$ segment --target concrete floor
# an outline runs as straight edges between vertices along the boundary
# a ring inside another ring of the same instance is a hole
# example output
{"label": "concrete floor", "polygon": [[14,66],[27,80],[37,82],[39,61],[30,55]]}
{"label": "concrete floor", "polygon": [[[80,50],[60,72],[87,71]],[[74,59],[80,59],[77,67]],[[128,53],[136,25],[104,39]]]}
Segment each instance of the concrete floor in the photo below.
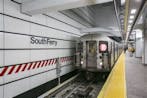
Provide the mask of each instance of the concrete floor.
{"label": "concrete floor", "polygon": [[141,64],[141,58],[130,57],[128,52],[126,52],[126,76],[127,92],[127,98],[147,98],[147,66],[145,66]]}

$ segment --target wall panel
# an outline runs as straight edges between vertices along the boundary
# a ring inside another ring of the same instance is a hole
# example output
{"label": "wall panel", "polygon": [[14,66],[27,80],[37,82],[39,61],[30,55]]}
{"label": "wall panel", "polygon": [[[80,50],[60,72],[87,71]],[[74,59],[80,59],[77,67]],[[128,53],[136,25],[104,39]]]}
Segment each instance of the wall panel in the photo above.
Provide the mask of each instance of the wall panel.
{"label": "wall panel", "polygon": [[46,21],[46,16],[45,16],[41,14],[37,15],[33,15],[30,20],[33,22],[45,25],[47,24]]}
{"label": "wall panel", "polygon": [[0,66],[1,68],[4,64],[3,65],[4,58],[3,54],[4,56],[4,51],[2,50],[0,50]]}
{"label": "wall panel", "polygon": [[26,91],[30,89],[30,82],[29,78],[27,78],[22,80],[14,82],[13,82],[4,86],[4,98],[12,98],[12,96],[15,96]]}
{"label": "wall panel", "polygon": [[63,30],[77,34],[80,34],[80,31],[79,30],[72,27],[68,25],[58,21],[54,19],[48,17],[47,20],[47,25],[53,27],[57,27],[59,29]]}
{"label": "wall panel", "polygon": [[45,60],[48,59],[56,58],[61,57],[72,56],[74,51],[70,49],[69,50],[67,49],[68,50],[65,49],[61,50],[63,49],[57,50],[59,49],[55,50],[31,50],[31,61]]}
{"label": "wall panel", "polygon": [[47,15],[48,15],[62,21],[69,24],[78,28],[84,28],[86,27],[82,25],[68,17],[59,12],[50,12],[52,13],[47,13]]}
{"label": "wall panel", "polygon": [[3,13],[3,1],[5,0],[0,0],[0,13]]}
{"label": "wall panel", "polygon": [[5,31],[18,33],[23,34],[30,34],[30,24],[31,23],[27,22],[21,20],[6,16],[4,16],[5,30]]}
{"label": "wall panel", "polygon": [[0,14],[0,31],[4,30],[3,29],[3,15]]}
{"label": "wall panel", "polygon": [[7,49],[11,48],[10,49],[14,48],[12,49],[21,48],[30,48],[30,40],[29,36],[20,35],[16,34],[5,34],[5,48]]}
{"label": "wall panel", "polygon": [[4,41],[4,33],[2,32],[0,32],[0,48],[1,50],[4,46],[3,47],[4,43],[3,45]]}
{"label": "wall panel", "polygon": [[[54,58],[63,57],[67,59],[70,58],[67,56],[73,56],[75,51],[75,41],[77,37],[80,32],[78,28],[76,27],[83,27],[82,25],[68,17],[58,12],[53,13],[49,14],[53,17],[52,18],[44,15],[36,15],[32,16],[32,17],[25,14],[21,13],[20,6],[20,4],[15,3],[10,0],[4,0],[0,0],[0,13],[2,13],[3,11],[3,6],[4,6],[4,15],[0,14],[0,50],[0,73],[5,69],[3,68],[7,68],[6,72],[0,78],[0,84],[4,86],[0,86],[0,98],[11,98],[15,96],[23,93],[42,84],[50,81],[56,78],[57,78],[56,73],[56,64],[46,65],[48,66],[38,67],[33,69],[32,66],[35,66],[35,64],[40,64],[37,62],[43,62],[46,60],[52,59]],[[41,40],[43,36],[44,37],[46,37],[53,38],[49,40],[51,41],[56,41],[58,45],[38,44],[31,44],[31,38],[32,36],[36,38]],[[71,66],[72,60],[66,60],[62,62],[61,63],[62,69],[61,75],[63,75],[70,72],[75,69]],[[27,66],[26,68],[23,72],[23,69],[26,64]],[[4,5],[3,5],[2,1],[4,1]],[[29,66],[31,66],[31,69],[29,69]]]}
{"label": "wall panel", "polygon": [[18,64],[25,63],[29,61],[30,61],[30,51],[26,50],[6,50],[4,54],[5,54],[5,65],[9,65]]}
{"label": "wall panel", "polygon": [[28,20],[30,20],[30,16],[23,14],[22,14],[20,9],[21,9],[20,5],[11,1],[12,0],[4,0],[4,13],[10,15],[21,18]]}
{"label": "wall panel", "polygon": [[4,98],[3,93],[3,86],[0,86],[0,94],[1,98]]}

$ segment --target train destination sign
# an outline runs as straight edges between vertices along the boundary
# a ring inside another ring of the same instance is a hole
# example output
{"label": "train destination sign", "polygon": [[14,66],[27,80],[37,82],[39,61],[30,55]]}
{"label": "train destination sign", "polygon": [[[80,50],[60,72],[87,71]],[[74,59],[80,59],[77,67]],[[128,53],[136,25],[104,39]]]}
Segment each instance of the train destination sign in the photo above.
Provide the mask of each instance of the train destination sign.
{"label": "train destination sign", "polygon": [[55,41],[51,39],[46,37],[41,37],[43,38],[39,37],[31,36],[30,39],[31,40],[30,43],[32,44],[36,44],[40,45],[40,44],[44,45],[48,45],[52,46],[52,45],[56,46],[57,45],[57,41]]}

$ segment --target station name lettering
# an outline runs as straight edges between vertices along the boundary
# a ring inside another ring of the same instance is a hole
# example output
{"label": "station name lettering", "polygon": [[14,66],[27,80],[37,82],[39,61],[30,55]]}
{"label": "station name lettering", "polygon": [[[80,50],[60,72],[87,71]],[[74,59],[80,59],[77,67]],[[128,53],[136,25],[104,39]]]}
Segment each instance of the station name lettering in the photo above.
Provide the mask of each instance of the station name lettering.
{"label": "station name lettering", "polygon": [[32,44],[36,44],[49,45],[51,46],[52,45],[56,46],[57,45],[57,41],[54,41],[49,38],[43,37],[45,38],[35,37],[33,36],[29,39],[31,40],[30,43]]}

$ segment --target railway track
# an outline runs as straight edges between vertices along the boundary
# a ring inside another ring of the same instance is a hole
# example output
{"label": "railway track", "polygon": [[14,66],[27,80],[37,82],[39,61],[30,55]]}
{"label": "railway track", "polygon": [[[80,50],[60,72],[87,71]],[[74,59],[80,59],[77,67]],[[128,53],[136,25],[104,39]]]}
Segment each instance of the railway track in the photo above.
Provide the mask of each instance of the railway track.
{"label": "railway track", "polygon": [[45,97],[43,98],[97,98],[97,96],[101,89],[105,81],[105,79],[99,78],[97,77],[93,78],[90,80],[89,81],[82,77],[84,76],[80,74],[80,75],[73,80],[67,83],[58,89],[51,93]]}

